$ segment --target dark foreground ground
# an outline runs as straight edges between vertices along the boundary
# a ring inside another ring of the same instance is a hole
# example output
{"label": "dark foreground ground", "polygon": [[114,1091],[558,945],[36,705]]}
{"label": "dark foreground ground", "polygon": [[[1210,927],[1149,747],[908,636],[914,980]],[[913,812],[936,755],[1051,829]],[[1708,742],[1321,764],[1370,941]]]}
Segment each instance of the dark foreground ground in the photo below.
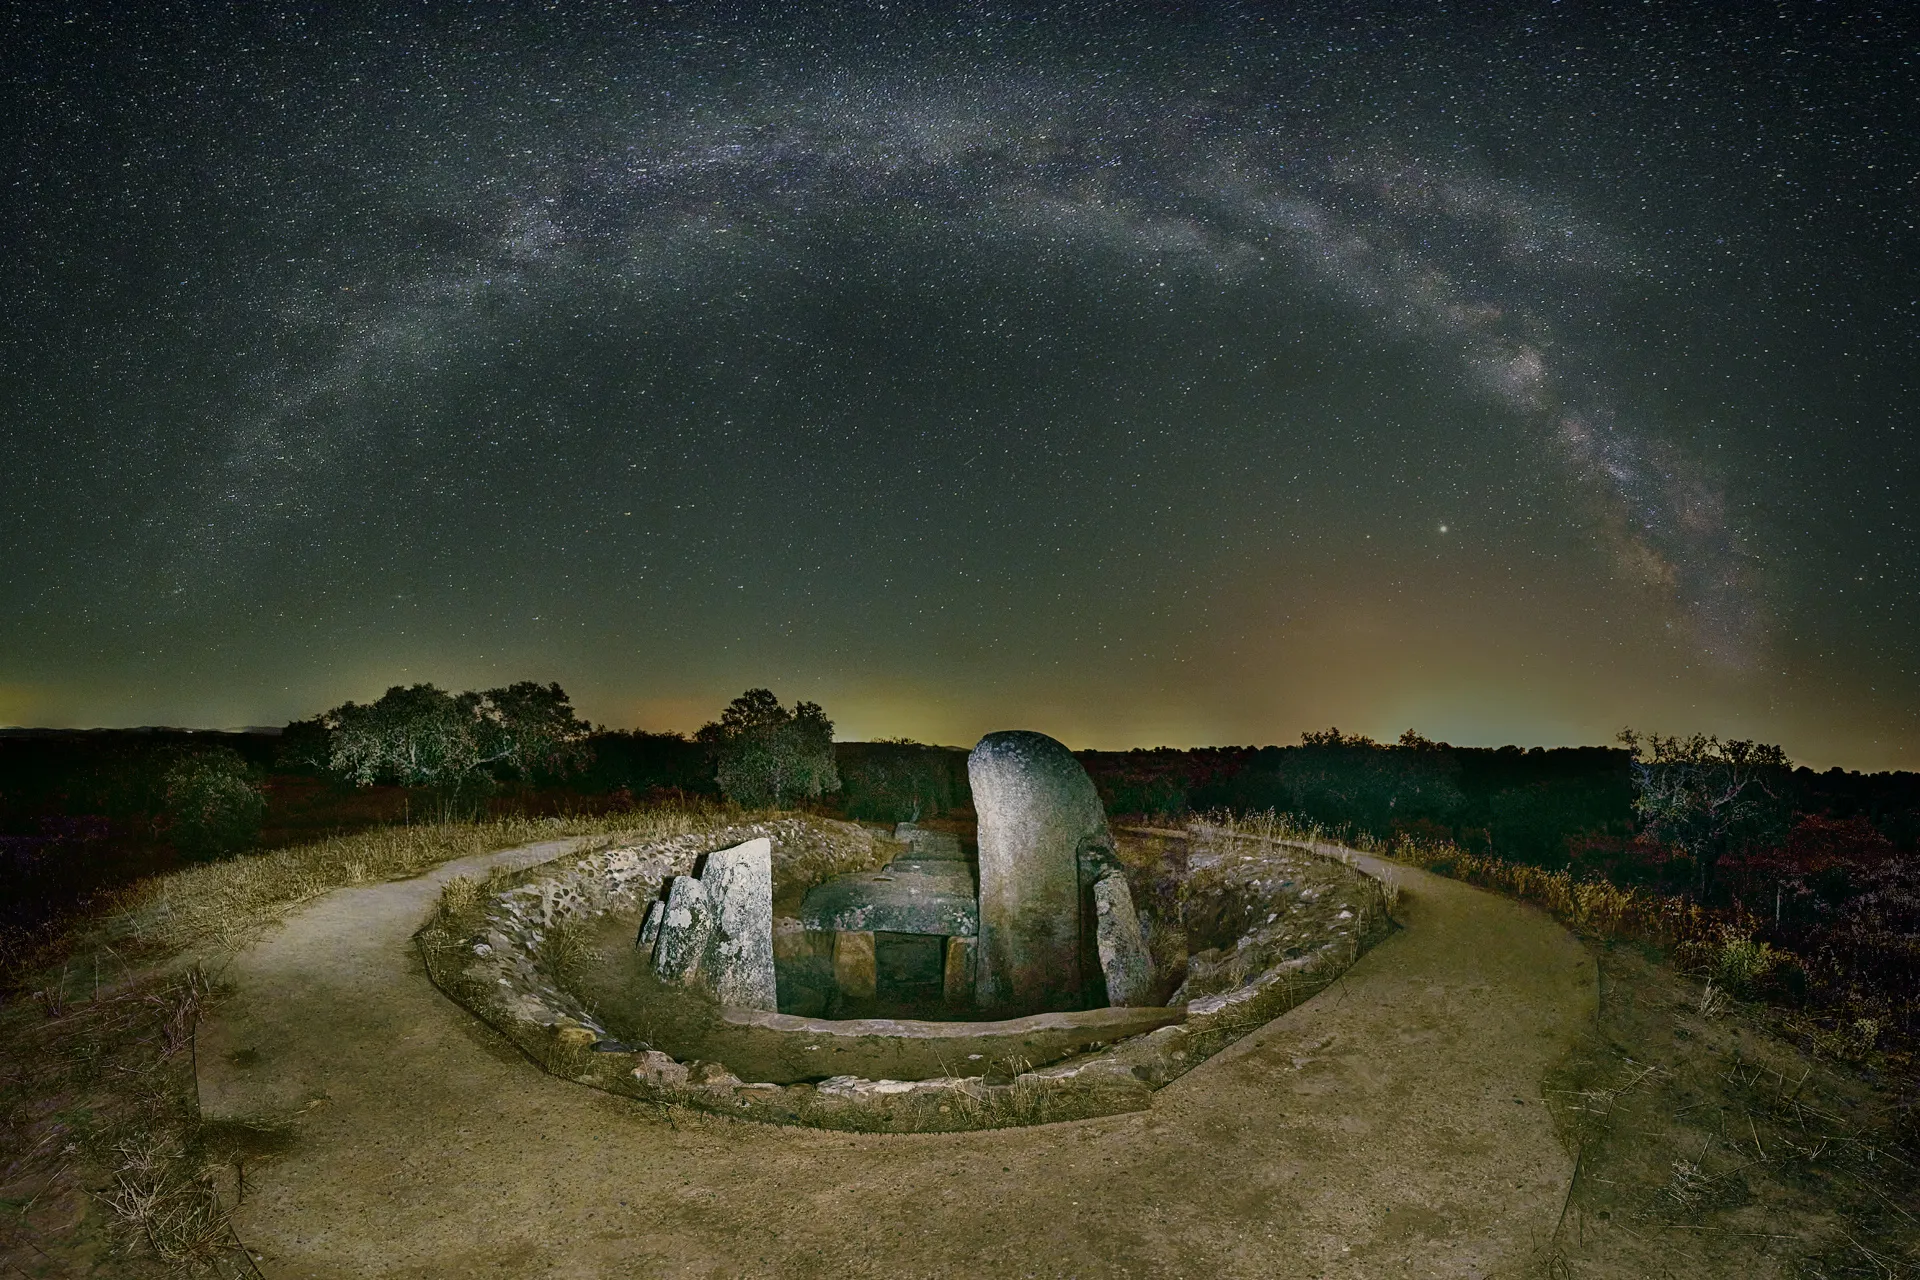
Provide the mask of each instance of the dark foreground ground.
{"label": "dark foreground ground", "polygon": [[[78,970],[57,994],[8,1006],[0,1053],[9,1107],[0,1217],[0,1275],[121,1277],[168,1274],[124,1212],[143,1189],[138,1158],[102,1156],[74,1135],[112,1121],[125,1133],[187,1132],[248,1252],[215,1230],[195,1250],[215,1273],[326,1277],[741,1275],[1838,1277],[1914,1275],[1917,1218],[1909,1093],[1866,1063],[1817,1062],[1754,1009],[1702,1009],[1702,988],[1630,947],[1581,944],[1531,907],[1397,866],[1406,928],[1368,954],[1336,985],[1164,1090],[1149,1113],[1015,1131],[898,1137],[783,1130],[639,1106],[548,1077],[429,987],[407,940],[447,875],[475,868],[453,863],[426,877],[333,891],[215,968],[210,991]],[[547,851],[519,851],[478,859],[525,861]],[[200,1111],[169,1131],[164,1112]],[[185,1200],[147,1218],[195,1213]]]}

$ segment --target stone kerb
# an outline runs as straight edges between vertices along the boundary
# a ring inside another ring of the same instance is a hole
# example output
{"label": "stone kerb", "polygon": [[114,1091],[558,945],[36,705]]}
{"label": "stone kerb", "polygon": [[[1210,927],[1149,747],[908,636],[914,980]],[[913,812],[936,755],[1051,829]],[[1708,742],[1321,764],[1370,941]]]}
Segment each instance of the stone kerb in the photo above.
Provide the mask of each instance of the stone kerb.
{"label": "stone kerb", "polygon": [[[1322,990],[1390,927],[1383,909],[1358,915],[1350,931],[1270,963],[1230,988],[1191,995],[1183,1006],[1103,1009],[1046,1015],[1053,1041],[1032,1044],[1040,1061],[1064,1048],[1066,1058],[1029,1070],[1017,1056],[986,1054],[976,1045],[956,1058],[999,1058],[987,1072],[909,1081],[844,1074],[797,1085],[742,1080],[715,1061],[678,1062],[664,1053],[619,1045],[547,970],[542,945],[557,924],[614,910],[635,912],[673,876],[689,874],[697,858],[718,843],[770,836],[776,873],[801,821],[791,818],[586,855],[522,873],[533,878],[493,895],[478,934],[450,938],[430,920],[419,936],[435,984],[501,1031],[553,1074],[622,1095],[769,1122],[848,1130],[912,1132],[990,1128],[1088,1117],[1148,1108],[1153,1092],[1245,1034]],[[792,1040],[800,1052],[830,1036],[949,1036],[957,1049],[969,1037],[1034,1033],[1009,1023],[958,1024],[870,1021],[841,1025],[750,1009],[722,1009],[726,1024]],[[1259,885],[1270,860],[1303,852],[1347,863],[1348,853],[1335,846],[1291,846],[1267,841],[1203,864],[1229,863],[1234,882]],[[1268,957],[1255,937],[1242,940],[1242,966]]]}

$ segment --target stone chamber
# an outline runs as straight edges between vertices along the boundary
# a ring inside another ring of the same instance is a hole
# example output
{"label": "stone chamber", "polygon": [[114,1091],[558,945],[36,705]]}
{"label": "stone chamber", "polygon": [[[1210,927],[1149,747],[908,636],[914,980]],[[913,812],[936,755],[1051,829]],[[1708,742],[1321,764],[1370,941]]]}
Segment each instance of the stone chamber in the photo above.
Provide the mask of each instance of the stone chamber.
{"label": "stone chamber", "polygon": [[1236,1039],[1321,990],[1391,927],[1389,892],[1330,846],[1283,842],[1200,823],[1179,830],[1109,829],[1091,782],[1063,746],[1039,733],[988,734],[969,760],[979,824],[882,829],[804,816],[727,825],[655,842],[583,853],[482,884],[456,882],[417,938],[434,982],[555,1074],[626,1096],[771,1122],[870,1131],[953,1130],[1027,1124],[1144,1109],[1157,1089]]}

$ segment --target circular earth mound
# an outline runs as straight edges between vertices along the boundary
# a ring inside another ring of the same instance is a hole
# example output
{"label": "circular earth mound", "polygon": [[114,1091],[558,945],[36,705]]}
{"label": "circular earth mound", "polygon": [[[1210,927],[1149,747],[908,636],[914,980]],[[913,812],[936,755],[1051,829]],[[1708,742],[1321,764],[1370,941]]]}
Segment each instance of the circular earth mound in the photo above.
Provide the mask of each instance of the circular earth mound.
{"label": "circular earth mound", "polygon": [[[1328,984],[1391,926],[1384,887],[1330,851],[1198,824],[1183,831],[1117,830],[1119,852],[1159,977],[1155,1006],[1087,1009],[977,1022],[951,1003],[887,1008],[924,1016],[820,1017],[819,939],[801,926],[800,905],[809,890],[842,875],[874,872],[910,851],[873,828],[808,817],[715,825],[702,832],[575,855],[486,881],[453,880],[417,940],[436,985],[514,1041],[548,1072],[615,1093],[765,1121],[839,1129],[910,1132],[1002,1127],[1145,1109],[1154,1090]],[[779,1011],[723,1007],[696,989],[657,981],[635,941],[647,907],[672,876],[689,874],[702,854],[759,837],[772,841]]]}

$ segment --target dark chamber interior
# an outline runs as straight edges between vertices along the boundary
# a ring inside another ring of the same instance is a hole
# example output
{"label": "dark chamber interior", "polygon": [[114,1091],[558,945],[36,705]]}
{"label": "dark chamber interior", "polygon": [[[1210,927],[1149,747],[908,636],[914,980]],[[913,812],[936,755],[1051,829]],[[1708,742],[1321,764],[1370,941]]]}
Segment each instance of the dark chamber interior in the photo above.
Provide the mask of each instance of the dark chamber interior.
{"label": "dark chamber interior", "polygon": [[943,990],[946,939],[939,935],[875,932],[876,1003],[883,1008],[912,1007],[922,1017],[939,1014]]}

